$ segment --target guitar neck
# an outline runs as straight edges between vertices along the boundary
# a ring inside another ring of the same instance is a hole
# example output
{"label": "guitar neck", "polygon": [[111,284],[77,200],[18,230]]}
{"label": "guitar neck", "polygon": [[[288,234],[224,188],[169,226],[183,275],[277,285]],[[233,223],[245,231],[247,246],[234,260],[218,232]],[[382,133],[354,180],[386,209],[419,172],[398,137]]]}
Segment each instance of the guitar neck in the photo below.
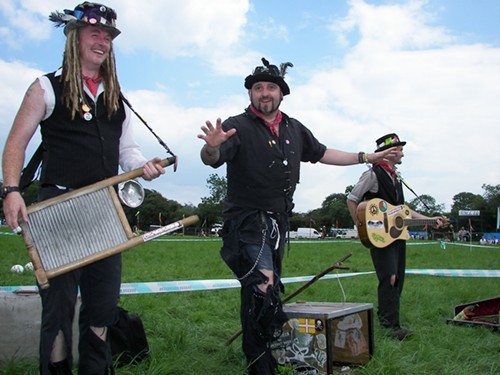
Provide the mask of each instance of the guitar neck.
{"label": "guitar neck", "polygon": [[432,219],[405,219],[405,221],[404,221],[406,226],[413,226],[430,225],[434,225],[436,224],[436,220]]}

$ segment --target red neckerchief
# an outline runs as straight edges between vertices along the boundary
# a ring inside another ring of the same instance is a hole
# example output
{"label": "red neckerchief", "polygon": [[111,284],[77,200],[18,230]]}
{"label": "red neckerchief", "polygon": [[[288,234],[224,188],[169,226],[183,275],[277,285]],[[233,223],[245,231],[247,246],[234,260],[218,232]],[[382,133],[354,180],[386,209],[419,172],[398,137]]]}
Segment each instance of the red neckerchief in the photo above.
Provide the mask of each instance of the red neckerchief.
{"label": "red neckerchief", "polygon": [[98,77],[94,78],[89,77],[84,75],[82,75],[83,79],[92,94],[93,94],[94,98],[97,94],[98,87],[102,79],[100,75]]}
{"label": "red neckerchief", "polygon": [[397,176],[396,178],[395,170],[389,166],[386,162],[382,161],[375,163],[375,165],[378,165],[385,169],[391,176],[395,181],[398,181]]}
{"label": "red neckerchief", "polygon": [[270,122],[266,120],[260,112],[251,105],[250,104],[250,108],[254,114],[258,117],[262,119],[269,128],[272,134],[278,137],[278,127],[282,119],[282,115],[281,111],[278,110],[276,117],[273,121]]}

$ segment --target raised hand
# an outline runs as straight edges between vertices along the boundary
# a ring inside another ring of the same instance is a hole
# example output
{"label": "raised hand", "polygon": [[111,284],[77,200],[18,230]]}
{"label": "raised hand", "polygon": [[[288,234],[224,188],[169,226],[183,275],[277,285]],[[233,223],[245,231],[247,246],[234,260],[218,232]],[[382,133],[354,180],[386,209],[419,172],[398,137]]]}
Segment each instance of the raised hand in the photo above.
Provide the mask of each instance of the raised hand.
{"label": "raised hand", "polygon": [[225,142],[225,141],[236,133],[236,129],[231,129],[226,132],[222,129],[222,122],[220,118],[217,118],[215,128],[212,123],[208,120],[205,122],[206,126],[202,126],[201,129],[204,134],[199,134],[197,138],[203,139],[210,148],[217,149],[219,148],[221,144]]}

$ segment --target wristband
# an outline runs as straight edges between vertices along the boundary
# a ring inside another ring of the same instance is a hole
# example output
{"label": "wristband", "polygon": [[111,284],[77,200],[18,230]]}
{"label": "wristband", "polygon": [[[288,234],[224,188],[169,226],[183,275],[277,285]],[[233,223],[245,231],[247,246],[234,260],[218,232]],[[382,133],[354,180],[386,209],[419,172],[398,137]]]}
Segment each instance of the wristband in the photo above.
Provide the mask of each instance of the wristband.
{"label": "wristband", "polygon": [[18,186],[2,186],[0,190],[0,198],[4,199],[9,193],[14,192],[20,192],[20,190]]}

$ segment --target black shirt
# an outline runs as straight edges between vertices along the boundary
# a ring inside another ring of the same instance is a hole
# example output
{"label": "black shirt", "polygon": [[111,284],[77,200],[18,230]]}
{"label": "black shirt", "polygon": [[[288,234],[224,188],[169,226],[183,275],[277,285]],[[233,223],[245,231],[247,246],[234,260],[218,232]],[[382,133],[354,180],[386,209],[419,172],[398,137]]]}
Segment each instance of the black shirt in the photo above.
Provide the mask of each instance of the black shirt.
{"label": "black shirt", "polygon": [[239,115],[228,118],[222,125],[225,132],[232,128],[237,128],[237,133],[221,145],[219,161],[212,166],[216,168],[227,162],[227,181],[228,185],[227,198],[225,206],[225,215],[230,216],[235,212],[244,209],[258,210],[279,213],[289,213],[293,208],[293,195],[300,178],[300,161],[316,163],[323,157],[327,147],[320,143],[306,127],[297,120],[289,117],[283,113],[283,118],[280,124],[279,137],[273,136],[262,119],[258,118],[248,107],[245,112]]}

